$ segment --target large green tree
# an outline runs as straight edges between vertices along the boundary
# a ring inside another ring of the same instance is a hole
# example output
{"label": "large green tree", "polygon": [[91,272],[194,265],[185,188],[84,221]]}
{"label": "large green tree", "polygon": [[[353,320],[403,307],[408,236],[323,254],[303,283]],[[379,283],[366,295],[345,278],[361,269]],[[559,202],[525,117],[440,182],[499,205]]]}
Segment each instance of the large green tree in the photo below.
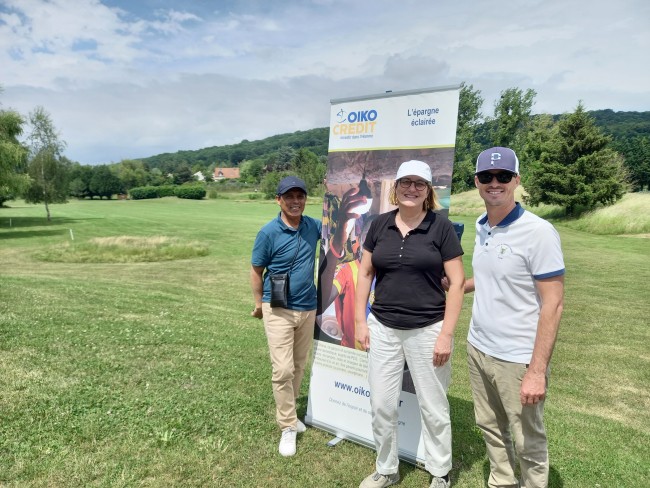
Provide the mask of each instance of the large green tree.
{"label": "large green tree", "polygon": [[32,129],[27,139],[29,150],[28,172],[31,179],[31,184],[24,194],[25,200],[29,203],[44,203],[48,222],[51,218],[49,205],[53,203],[67,203],[68,189],[68,178],[72,163],[62,155],[66,143],[60,139],[59,134],[56,130],[50,116],[43,107],[38,107],[29,114],[29,123]]}
{"label": "large green tree", "polygon": [[258,158],[244,161],[240,164],[240,181],[253,184],[259,184],[264,173],[265,164],[262,158]]}
{"label": "large green tree", "polygon": [[130,189],[135,187],[146,186],[151,180],[149,173],[145,164],[140,160],[130,160],[123,160],[116,164],[112,165],[112,171],[119,179],[125,192]]}
{"label": "large green tree", "polygon": [[107,199],[111,199],[112,195],[123,192],[123,187],[121,181],[111,170],[107,165],[101,165],[99,166],[94,166],[92,177],[89,184],[89,188],[93,195],[97,195],[101,198],[106,197]]}
{"label": "large green tree", "polygon": [[474,90],[474,86],[461,83],[457,132],[455,151],[455,157],[452,180],[452,193],[462,192],[474,188],[475,159],[480,151],[480,146],[476,139],[476,128],[482,123],[481,108],[484,101],[479,90]]}
{"label": "large green tree", "polygon": [[539,163],[543,152],[554,133],[555,122],[552,115],[546,114],[541,114],[533,116],[528,132],[526,134],[525,145],[517,154],[520,161],[520,171],[522,174],[522,186],[526,187],[530,178],[531,173],[533,173],[535,168]]}
{"label": "large green tree", "polygon": [[69,191],[71,196],[81,199],[88,197],[92,198],[95,196],[90,189],[90,184],[93,174],[93,167],[88,165],[81,165],[78,163],[74,163],[70,175]]}
{"label": "large green tree", "polygon": [[173,176],[173,183],[177,185],[181,185],[181,184],[189,182],[194,181],[194,176],[188,164],[184,162],[174,171]]}
{"label": "large green tree", "polygon": [[543,203],[560,205],[565,208],[567,215],[574,215],[579,208],[590,209],[599,204],[611,204],[622,197],[627,188],[626,175],[621,156],[608,146],[611,140],[596,127],[594,120],[585,110],[581,101],[573,113],[562,116],[555,128],[551,137],[542,146],[538,163],[533,167],[525,187],[528,194],[526,201],[532,205]]}
{"label": "large green tree", "polygon": [[26,163],[27,149],[19,142],[18,137],[22,134],[25,121],[23,117],[17,112],[10,110],[0,110],[0,207],[5,202],[14,198],[22,193],[29,183],[29,178],[26,172]]}
{"label": "large green tree", "polygon": [[500,97],[495,103],[493,123],[491,127],[492,146],[497,146],[508,147],[512,149],[517,153],[522,152],[525,142],[527,132],[531,122],[531,113],[535,100],[536,92],[531,89],[524,90],[517,88],[509,88],[502,91]]}
{"label": "large green tree", "polygon": [[309,193],[313,195],[320,193],[327,169],[325,157],[320,157],[316,155],[308,149],[302,148],[296,154],[291,163],[292,168],[306,183]]}

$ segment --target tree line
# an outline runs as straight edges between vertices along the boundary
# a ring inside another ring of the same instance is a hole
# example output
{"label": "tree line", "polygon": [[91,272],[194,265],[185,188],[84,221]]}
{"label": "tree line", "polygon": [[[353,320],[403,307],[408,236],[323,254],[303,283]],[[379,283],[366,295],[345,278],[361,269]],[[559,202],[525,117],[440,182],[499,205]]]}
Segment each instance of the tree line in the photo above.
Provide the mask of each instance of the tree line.
{"label": "tree line", "polygon": [[[530,89],[509,88],[501,92],[491,115],[484,116],[482,112],[484,101],[480,91],[467,84],[461,84],[452,194],[473,189],[475,157],[483,148],[494,146],[508,146],[516,151],[522,162],[522,182],[530,205],[545,203],[561,205],[569,214],[601,204],[605,205],[615,202],[627,191],[639,191],[650,187],[650,112],[615,112],[608,110],[588,112],[580,101],[572,113],[560,115],[532,114],[536,92]],[[92,166],[71,161],[64,156],[66,145],[61,139],[50,116],[43,107],[38,107],[26,117],[12,110],[0,110],[0,205],[19,196],[32,203],[44,203],[49,220],[49,204],[64,202],[69,198],[108,198],[136,187],[197,184],[195,174],[201,172],[209,184],[215,167],[238,167],[241,173],[238,181],[219,182],[223,189],[255,188],[271,198],[280,178],[287,174],[296,174],[305,180],[311,193],[318,195],[325,191],[322,183],[326,170],[329,127],[273,136],[259,141],[243,141],[239,144],[162,154],[146,158]],[[20,142],[24,130],[28,130],[27,138]]]}

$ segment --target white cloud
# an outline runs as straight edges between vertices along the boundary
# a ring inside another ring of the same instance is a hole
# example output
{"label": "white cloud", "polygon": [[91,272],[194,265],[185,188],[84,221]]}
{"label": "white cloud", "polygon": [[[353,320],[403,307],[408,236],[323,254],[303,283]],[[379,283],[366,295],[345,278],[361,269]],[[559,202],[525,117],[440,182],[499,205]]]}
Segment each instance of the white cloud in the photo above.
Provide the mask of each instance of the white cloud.
{"label": "white cloud", "polygon": [[650,47],[649,29],[650,5],[645,0],[591,1],[587,9],[581,0],[498,0],[494,2],[433,2],[426,0],[355,2],[327,0],[268,2],[220,2],[220,11],[214,11],[209,2],[98,0],[2,0],[0,7],[0,103],[26,113],[41,104],[50,112],[68,145],[67,156],[86,164],[224,144],[328,125],[329,99],[466,82],[481,90],[485,100],[484,113],[489,114],[500,91],[512,87],[537,90],[536,110],[557,113],[571,111],[581,99],[588,109],[650,110],[650,71],[644,60]]}

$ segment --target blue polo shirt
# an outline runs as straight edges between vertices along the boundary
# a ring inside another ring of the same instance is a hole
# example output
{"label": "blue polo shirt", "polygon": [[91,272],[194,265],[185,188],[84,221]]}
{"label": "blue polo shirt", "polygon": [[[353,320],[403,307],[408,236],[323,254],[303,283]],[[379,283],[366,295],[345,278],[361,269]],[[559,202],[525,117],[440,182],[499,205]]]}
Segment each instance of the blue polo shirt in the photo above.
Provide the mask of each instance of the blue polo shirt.
{"label": "blue polo shirt", "polygon": [[[258,233],[253,247],[251,265],[265,268],[262,302],[270,302],[270,286],[269,273],[288,273],[291,267],[289,280],[288,309],[305,311],[317,309],[317,297],[314,276],[316,250],[321,234],[321,222],[307,216],[302,215],[298,230],[288,226],[281,220],[281,212],[277,217],[265,225]],[[295,254],[296,258],[290,267]]]}

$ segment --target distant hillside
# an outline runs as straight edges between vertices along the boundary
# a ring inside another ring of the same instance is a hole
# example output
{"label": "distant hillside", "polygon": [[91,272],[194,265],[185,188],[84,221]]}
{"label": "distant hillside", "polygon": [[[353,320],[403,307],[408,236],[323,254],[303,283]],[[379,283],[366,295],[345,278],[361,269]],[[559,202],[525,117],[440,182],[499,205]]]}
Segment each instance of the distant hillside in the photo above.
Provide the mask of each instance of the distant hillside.
{"label": "distant hillside", "polygon": [[280,148],[288,146],[296,149],[307,148],[317,155],[327,155],[328,149],[328,138],[329,128],[325,127],[272,136],[261,140],[253,141],[244,140],[237,144],[222,146],[217,146],[196,150],[187,150],[174,153],[165,153],[141,159],[152,167],[157,167],[166,172],[172,172],[178,166],[185,163],[191,167],[197,165],[207,168],[215,163],[219,166],[226,167],[233,167],[238,166],[240,162],[266,156],[276,151]]}
{"label": "distant hillside", "polygon": [[[226,167],[233,166],[238,166],[241,161],[254,159],[269,156],[280,148],[289,146],[295,149],[307,148],[317,155],[327,155],[329,127],[322,127],[309,130],[277,135],[255,141],[244,140],[237,144],[218,146],[195,150],[179,151],[175,153],[165,153],[142,159],[152,167],[158,167],[164,172],[173,172],[180,164],[186,164],[192,167],[196,165],[207,168],[215,164]],[[595,119],[597,125],[606,133],[612,135],[618,148],[623,147],[619,142],[638,137],[650,136],[650,111],[642,112],[616,112],[609,109],[589,112]],[[555,119],[559,119],[560,115],[555,115]]]}
{"label": "distant hillside", "polygon": [[597,125],[606,133],[613,136],[616,139],[624,139],[639,136],[650,136],[650,112],[615,112],[610,109],[589,112],[595,119]]}

